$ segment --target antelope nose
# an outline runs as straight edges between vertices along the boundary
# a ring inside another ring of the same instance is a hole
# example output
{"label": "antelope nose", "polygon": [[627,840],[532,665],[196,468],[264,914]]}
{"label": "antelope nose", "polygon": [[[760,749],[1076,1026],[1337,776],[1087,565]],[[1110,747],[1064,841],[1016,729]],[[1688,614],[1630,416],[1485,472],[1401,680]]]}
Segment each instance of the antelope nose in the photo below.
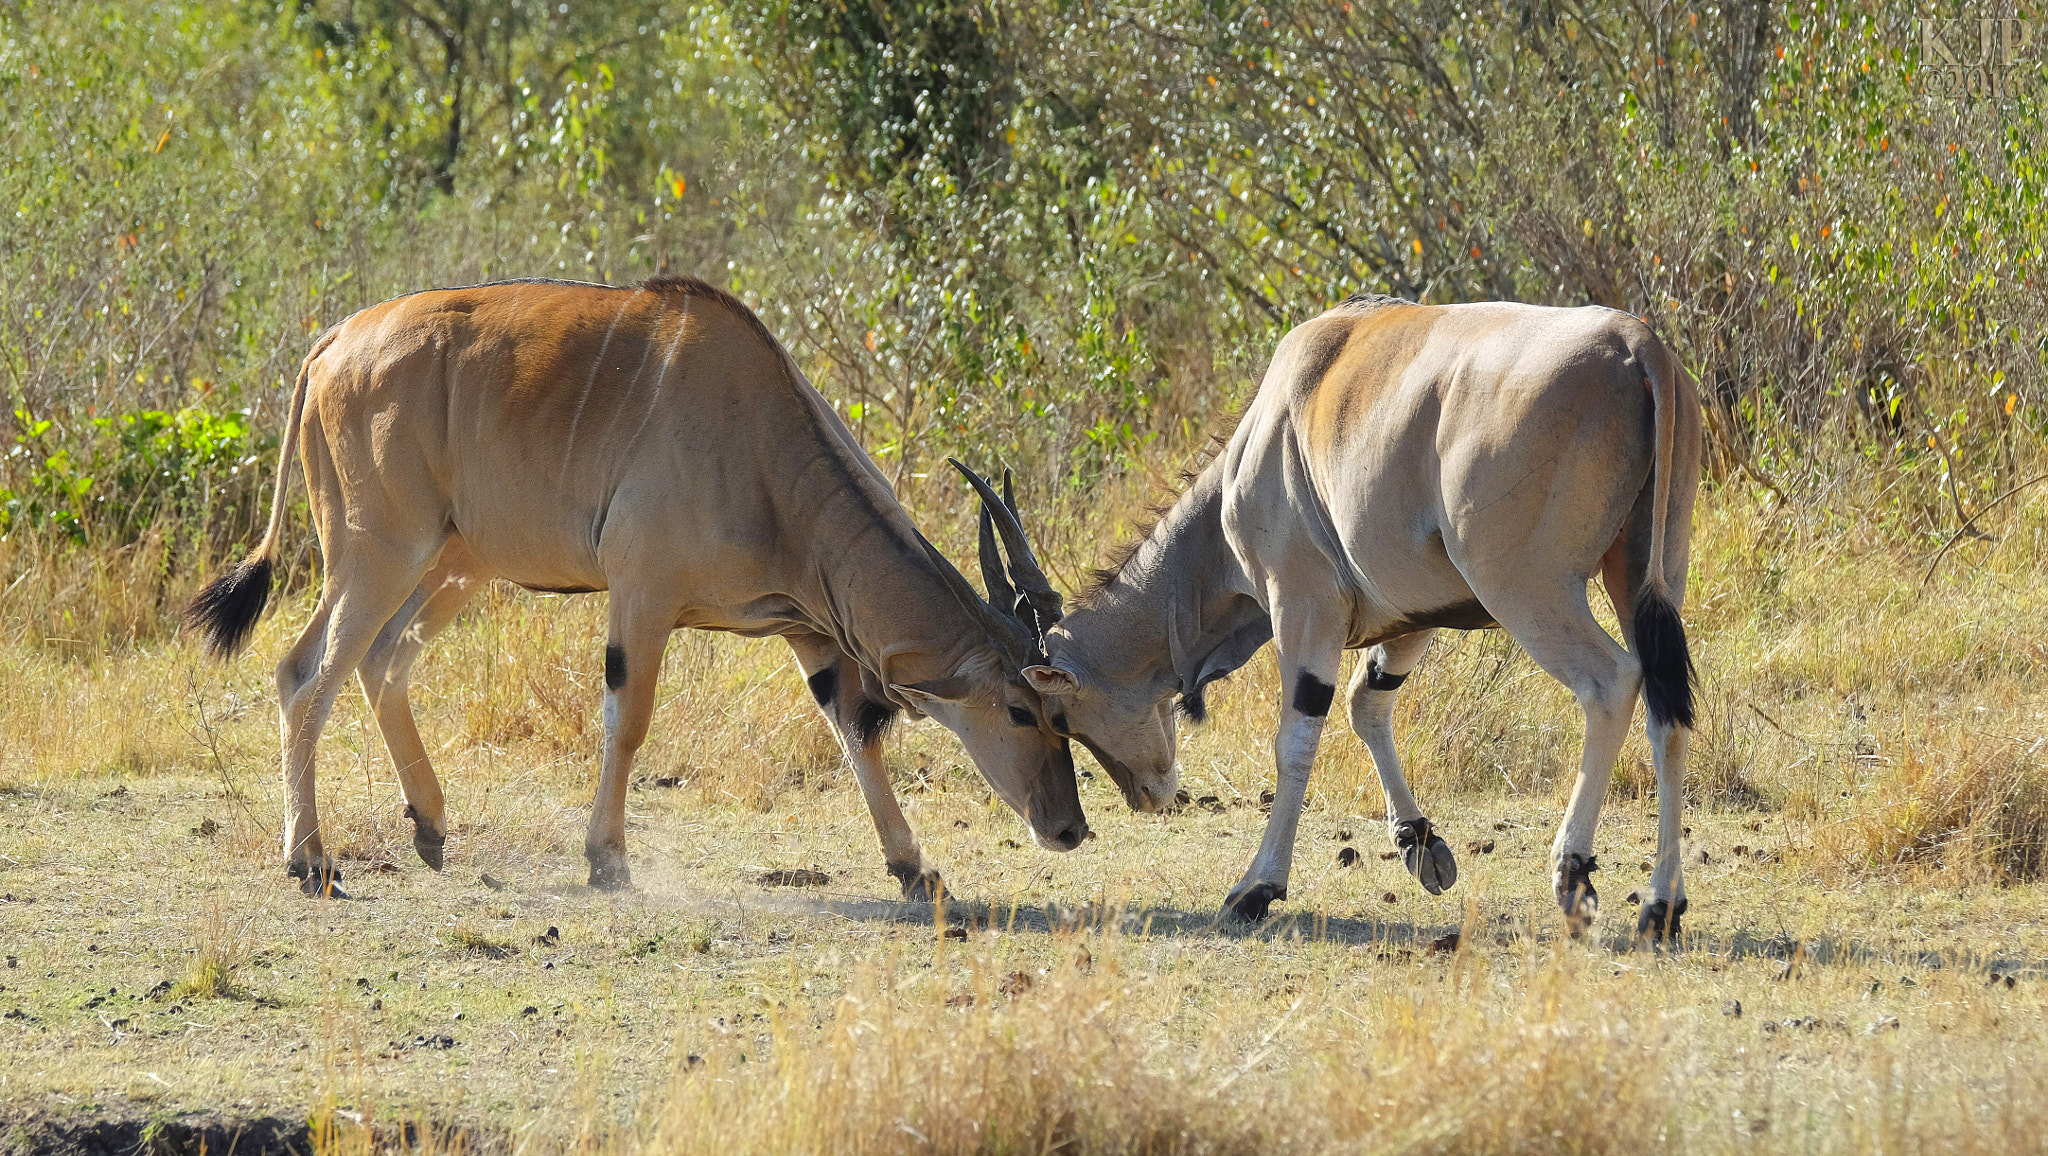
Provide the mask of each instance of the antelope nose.
{"label": "antelope nose", "polygon": [[1089,828],[1085,822],[1077,822],[1066,827],[1056,834],[1051,841],[1054,849],[1064,852],[1074,850],[1085,840],[1093,837],[1094,833]]}

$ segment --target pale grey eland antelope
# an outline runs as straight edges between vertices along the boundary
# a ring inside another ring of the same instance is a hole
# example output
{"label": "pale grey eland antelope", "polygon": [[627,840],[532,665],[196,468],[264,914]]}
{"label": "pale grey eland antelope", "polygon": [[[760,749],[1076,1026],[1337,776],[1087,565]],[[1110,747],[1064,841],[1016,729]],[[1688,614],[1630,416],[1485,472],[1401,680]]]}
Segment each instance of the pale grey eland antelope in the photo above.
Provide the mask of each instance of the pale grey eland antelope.
{"label": "pale grey eland antelope", "polygon": [[[1429,307],[1383,298],[1354,298],[1289,332],[1234,434],[1161,520],[1045,640],[1050,661],[1024,673],[1051,705],[1053,728],[1086,744],[1138,809],[1155,810],[1173,798],[1177,779],[1174,695],[1190,718],[1203,718],[1203,689],[1276,639],[1284,685],[1273,812],[1256,858],[1226,899],[1226,912],[1255,920],[1287,892],[1297,824],[1344,649],[1371,648],[1349,684],[1350,721],[1370,750],[1385,793],[1391,837],[1424,888],[1436,894],[1456,881],[1455,858],[1404,782],[1390,725],[1396,689],[1421,659],[1436,629],[1506,628],[1538,664],[1573,691],[1587,718],[1581,768],[1550,856],[1555,893],[1575,934],[1595,916],[1594,837],[1598,810],[1642,688],[1659,794],[1659,848],[1638,934],[1676,938],[1686,906],[1680,851],[1683,774],[1692,715],[1691,664],[1680,616],[1701,447],[1699,402],[1690,380],[1647,326],[1623,312],[1492,303]],[[1586,585],[1600,575],[1629,649],[1615,642],[1592,616]]]}
{"label": "pale grey eland antelope", "polygon": [[187,613],[217,657],[236,653],[262,613],[281,539],[292,454],[301,448],[325,568],[318,610],[279,665],[287,869],[310,895],[335,895],[338,872],[322,846],[314,790],[315,744],[344,678],[356,671],[392,756],[422,860],[440,869],[447,830],[444,801],[407,701],[408,672],[420,650],[492,577],[551,592],[610,591],[601,772],[585,847],[593,887],[628,886],[623,805],[634,755],[646,736],[667,635],[681,626],[785,638],[843,744],[905,897],[929,899],[941,883],[902,814],[882,766],[882,735],[899,712],[934,718],[957,734],[997,795],[1025,818],[1041,846],[1069,851],[1088,836],[1067,741],[1054,732],[1020,669],[1039,660],[1041,636],[986,603],[915,528],[884,477],[759,319],[733,296],[697,280],[662,278],[630,289],[559,281],[521,281],[417,293],[359,311],[318,339],[297,376],[270,524],[262,541],[238,568],[205,588]]}

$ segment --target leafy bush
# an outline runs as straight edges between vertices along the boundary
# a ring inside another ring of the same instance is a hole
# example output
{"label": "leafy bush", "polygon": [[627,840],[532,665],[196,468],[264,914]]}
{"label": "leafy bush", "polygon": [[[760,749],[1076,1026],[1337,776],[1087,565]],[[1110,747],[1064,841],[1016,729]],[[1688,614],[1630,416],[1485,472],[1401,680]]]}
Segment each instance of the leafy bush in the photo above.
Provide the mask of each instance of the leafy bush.
{"label": "leafy bush", "polygon": [[260,487],[278,439],[275,433],[256,432],[246,412],[213,413],[196,406],[173,412],[149,410],[89,421],[85,436],[62,437],[51,419],[34,419],[25,411],[16,411],[17,434],[8,458],[19,488],[0,488],[0,535],[40,534],[104,548],[132,542],[157,525],[182,529],[205,538],[245,535],[261,523]]}

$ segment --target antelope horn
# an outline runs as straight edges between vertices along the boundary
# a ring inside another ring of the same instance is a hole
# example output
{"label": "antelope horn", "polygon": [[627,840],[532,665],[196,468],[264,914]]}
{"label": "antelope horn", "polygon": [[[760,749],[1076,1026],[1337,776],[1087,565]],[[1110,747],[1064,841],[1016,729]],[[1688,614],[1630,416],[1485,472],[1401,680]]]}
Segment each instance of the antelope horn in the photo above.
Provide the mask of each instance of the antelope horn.
{"label": "antelope horn", "polygon": [[967,479],[983,500],[982,508],[984,515],[991,515],[1009,558],[1009,577],[1031,610],[1036,621],[1029,624],[1039,636],[1062,617],[1063,600],[1047,579],[1035,559],[1017,514],[987,481],[955,459],[948,459]]}
{"label": "antelope horn", "polygon": [[1012,613],[1018,597],[1005,576],[1003,560],[997,546],[990,513],[984,504],[979,512],[978,529],[980,566],[988,592],[988,601],[997,608]]}

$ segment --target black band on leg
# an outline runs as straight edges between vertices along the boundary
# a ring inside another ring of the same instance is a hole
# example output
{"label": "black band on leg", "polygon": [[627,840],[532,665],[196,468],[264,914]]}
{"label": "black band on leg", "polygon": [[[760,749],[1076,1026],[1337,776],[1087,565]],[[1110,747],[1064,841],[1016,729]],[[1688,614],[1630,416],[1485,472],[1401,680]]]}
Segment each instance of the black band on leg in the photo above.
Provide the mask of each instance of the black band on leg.
{"label": "black band on leg", "polygon": [[1390,674],[1381,669],[1376,660],[1369,660],[1366,688],[1373,691],[1393,691],[1402,685],[1408,674]]}
{"label": "black band on leg", "polygon": [[626,659],[623,647],[617,644],[609,644],[605,651],[605,683],[607,690],[616,692],[624,685],[627,679]]}
{"label": "black band on leg", "polygon": [[1303,715],[1319,718],[1327,716],[1335,694],[1335,685],[1324,681],[1311,672],[1303,669],[1299,674],[1293,698],[1293,708]]}
{"label": "black band on leg", "polygon": [[821,708],[829,708],[837,693],[837,667],[827,667],[807,677],[807,684],[815,700]]}

